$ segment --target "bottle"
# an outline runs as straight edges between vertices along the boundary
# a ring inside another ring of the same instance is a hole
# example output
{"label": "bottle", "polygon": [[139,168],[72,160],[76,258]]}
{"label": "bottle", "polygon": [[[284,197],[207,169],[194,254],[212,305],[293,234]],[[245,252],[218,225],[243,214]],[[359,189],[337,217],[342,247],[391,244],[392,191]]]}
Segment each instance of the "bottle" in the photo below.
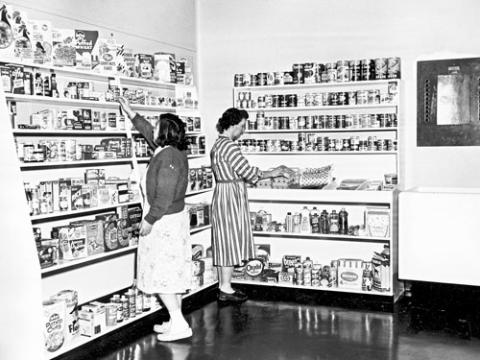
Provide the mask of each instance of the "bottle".
{"label": "bottle", "polygon": [[320,224],[319,229],[320,227],[320,233],[324,234],[328,234],[329,232],[329,216],[328,212],[324,209],[321,214],[320,217]]}
{"label": "bottle", "polygon": [[56,74],[52,72],[51,76],[50,77],[50,81],[51,87],[50,96],[55,98],[59,96],[58,93],[58,89],[57,85]]}
{"label": "bottle", "polygon": [[194,108],[194,102],[192,98],[192,93],[190,92],[186,92],[186,97],[184,101],[184,104],[185,108],[192,109]]}
{"label": "bottle", "polygon": [[287,212],[286,218],[285,221],[285,231],[288,233],[292,233],[293,231],[293,217],[291,212]]}
{"label": "bottle", "polygon": [[[132,287],[129,289],[130,299],[129,299],[131,307],[133,306],[133,308],[134,309],[130,308],[130,313],[131,317],[133,317],[137,314],[138,314],[139,305],[137,302],[139,299],[139,291],[136,285],[136,279],[134,279],[133,282]],[[143,302],[141,305],[143,309]]]}
{"label": "bottle", "polygon": [[320,231],[320,217],[318,209],[314,206],[310,214],[310,218],[312,233],[319,233]]}
{"label": "bottle", "polygon": [[334,234],[338,234],[339,232],[339,216],[334,209],[332,211],[329,217],[329,233]]}
{"label": "bottle", "polygon": [[300,232],[303,233],[307,233],[307,234],[311,233],[310,216],[310,212],[307,207],[305,205],[301,212],[301,227]]}
{"label": "bottle", "polygon": [[125,320],[129,318],[130,315],[129,300],[127,297],[128,296],[123,295],[120,299],[122,307],[123,316],[122,316]]}
{"label": "bottle", "polygon": [[293,216],[293,223],[292,232],[295,233],[300,233],[301,227],[301,214],[299,213],[295,213]]}
{"label": "bottle", "polygon": [[304,281],[304,285],[307,286],[311,286],[312,284],[312,275],[313,261],[308,257],[306,257],[306,259],[303,263]]}
{"label": "bottle", "polygon": [[150,311],[151,307],[151,295],[146,293],[144,293],[143,296],[143,312]]}
{"label": "bottle", "polygon": [[43,96],[51,97],[52,96],[51,91],[51,87],[50,78],[49,76],[45,76],[43,80]]}
{"label": "bottle", "polygon": [[129,289],[127,292],[128,306],[129,312],[129,316],[130,318],[134,318],[136,315],[136,309],[135,294],[133,289]]}
{"label": "bottle", "polygon": [[339,230],[340,234],[348,235],[348,213],[345,209],[343,207],[339,213]]}

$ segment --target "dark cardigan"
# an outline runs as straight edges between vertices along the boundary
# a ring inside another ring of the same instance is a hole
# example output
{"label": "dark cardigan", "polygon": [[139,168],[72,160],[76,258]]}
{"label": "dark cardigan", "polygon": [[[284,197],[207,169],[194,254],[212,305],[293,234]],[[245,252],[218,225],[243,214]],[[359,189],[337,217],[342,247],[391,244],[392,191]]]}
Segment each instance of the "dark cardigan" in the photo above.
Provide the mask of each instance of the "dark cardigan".
{"label": "dark cardigan", "polygon": [[[185,152],[179,150],[173,147],[168,146],[158,154],[152,157],[148,166],[146,176],[146,193],[148,202],[150,205],[150,210],[143,218],[152,225],[164,215],[181,212],[185,206],[185,196],[188,180],[188,160]],[[141,116],[137,114],[132,120],[133,125],[144,137],[150,146],[155,149],[157,147],[154,141],[153,126]]]}

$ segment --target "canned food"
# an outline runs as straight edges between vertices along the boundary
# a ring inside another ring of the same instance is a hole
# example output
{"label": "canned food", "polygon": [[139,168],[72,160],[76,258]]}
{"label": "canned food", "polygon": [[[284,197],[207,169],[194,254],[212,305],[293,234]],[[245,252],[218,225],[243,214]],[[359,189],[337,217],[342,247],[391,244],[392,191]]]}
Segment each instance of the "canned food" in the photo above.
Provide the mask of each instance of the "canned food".
{"label": "canned food", "polygon": [[289,129],[298,129],[298,121],[297,117],[289,117]]}
{"label": "canned food", "polygon": [[347,103],[347,93],[345,92],[339,92],[338,95],[338,105],[346,105]]}
{"label": "canned food", "polygon": [[348,129],[348,128],[352,128],[353,126],[353,115],[349,114],[347,115],[345,115],[345,122],[344,127]]}
{"label": "canned food", "polygon": [[241,74],[235,74],[234,77],[234,86],[237,87],[243,86],[243,75]]}
{"label": "canned food", "polygon": [[347,105],[356,105],[357,103],[357,92],[355,91],[351,91],[347,93],[347,97],[346,102]]}
{"label": "canned food", "polygon": [[337,72],[336,68],[335,63],[328,63],[326,64],[327,78],[327,82],[336,82],[337,80]]}
{"label": "canned food", "polygon": [[299,129],[305,129],[305,117],[303,116],[298,116],[297,121],[298,130]]}
{"label": "canned food", "polygon": [[294,64],[293,67],[293,71],[292,75],[293,79],[293,84],[300,84],[304,83],[303,74],[303,64]]}
{"label": "canned food", "polygon": [[368,91],[366,90],[358,90],[356,93],[356,104],[360,105],[364,105],[368,103]]}
{"label": "canned food", "polygon": [[320,116],[316,115],[315,114],[312,118],[313,122],[313,124],[312,128],[315,129],[319,129],[321,125],[320,122]]}
{"label": "canned food", "polygon": [[272,95],[265,95],[265,107],[267,108],[271,108],[273,105],[273,100]]}
{"label": "canned food", "polygon": [[274,85],[275,83],[275,74],[273,72],[270,72],[266,73],[266,85],[269,86]]}
{"label": "canned food", "polygon": [[303,75],[304,83],[307,84],[311,84],[315,83],[315,68],[314,63],[306,63],[304,64],[303,65]]}
{"label": "canned food", "polygon": [[273,117],[264,117],[263,120],[263,128],[269,130],[274,128],[273,125]]}
{"label": "canned food", "polygon": [[278,118],[278,129],[287,129],[289,128],[288,117],[283,117],[283,116]]}
{"label": "canned food", "polygon": [[305,106],[313,106],[313,98],[314,100],[313,94],[309,93],[306,93],[304,96],[305,102]]}
{"label": "canned food", "polygon": [[288,94],[287,96],[286,94],[287,106],[288,107],[297,107],[297,95],[295,94]]}
{"label": "canned food", "polygon": [[257,76],[257,82],[258,86],[265,86],[266,84],[266,74],[264,73],[258,73]]}
{"label": "canned food", "polygon": [[316,106],[322,106],[323,99],[322,93],[314,93],[313,96],[313,105]]}
{"label": "canned food", "polygon": [[369,114],[363,114],[361,115],[360,116],[360,128],[368,128],[369,126],[370,118]]}
{"label": "canned food", "polygon": [[293,84],[293,72],[284,72],[284,83],[285,85],[292,84]]}
{"label": "canned food", "polygon": [[317,63],[316,70],[315,69],[316,75],[316,83],[320,83],[323,82],[322,76],[325,71],[325,65],[321,63]]}
{"label": "canned food", "polygon": [[285,95],[279,95],[279,106],[282,107],[287,107],[287,100]]}
{"label": "canned food", "polygon": [[320,115],[319,118],[319,128],[322,129],[328,128],[328,127],[327,123],[328,125],[327,116],[325,115]]}
{"label": "canned food", "polygon": [[253,85],[252,84],[252,78],[251,74],[245,73],[242,77],[243,82],[243,86],[255,86]]}
{"label": "canned food", "polygon": [[349,71],[350,81],[360,81],[361,79],[361,70],[360,61],[358,60],[351,60],[349,64]]}
{"label": "canned food", "polygon": [[327,120],[326,127],[327,129],[331,129],[335,128],[335,119],[333,115],[327,115]]}
{"label": "canned food", "polygon": [[365,81],[370,80],[370,60],[368,59],[362,59],[364,60],[360,60],[360,67],[361,71],[360,72],[360,80]]}
{"label": "canned food", "polygon": [[349,80],[349,68],[348,61],[342,60],[338,60],[340,61],[337,61],[336,69],[337,71],[337,81],[340,82],[348,82]]}
{"label": "canned food", "polygon": [[399,79],[401,76],[400,62],[400,58],[398,57],[392,57],[387,59],[387,75],[388,79]]}
{"label": "canned food", "polygon": [[305,121],[304,119],[305,125],[305,129],[312,129],[313,127],[313,117],[311,116],[306,116],[304,117]]}
{"label": "canned food", "polygon": [[329,105],[333,106],[337,106],[338,104],[338,93],[334,92],[330,93],[329,94]]}
{"label": "canned food", "polygon": [[284,83],[284,72],[275,72],[274,75],[274,84],[277,85],[283,85]]}
{"label": "canned food", "polygon": [[272,95],[272,107],[276,108],[279,107],[280,107],[279,96],[280,95]]}
{"label": "canned food", "polygon": [[257,99],[257,108],[265,108],[265,96],[259,96]]}
{"label": "canned food", "polygon": [[375,66],[375,79],[379,80],[386,79],[387,77],[387,59],[385,58],[378,58],[374,60]]}

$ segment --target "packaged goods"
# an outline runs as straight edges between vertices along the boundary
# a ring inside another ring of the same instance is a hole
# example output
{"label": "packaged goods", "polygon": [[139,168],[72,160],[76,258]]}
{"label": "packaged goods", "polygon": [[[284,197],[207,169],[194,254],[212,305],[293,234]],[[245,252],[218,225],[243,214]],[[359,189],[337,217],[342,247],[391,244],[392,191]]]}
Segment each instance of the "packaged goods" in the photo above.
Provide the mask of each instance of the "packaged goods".
{"label": "packaged goods", "polygon": [[45,346],[47,351],[53,352],[61,348],[65,341],[65,326],[66,306],[66,302],[63,300],[49,300],[43,302],[43,314],[45,326],[44,329]]}
{"label": "packaged goods", "polygon": [[131,234],[129,221],[128,214],[128,206],[122,206],[117,208],[117,214],[118,218],[117,223],[117,232],[119,248],[126,247],[130,244]]}
{"label": "packaged goods", "polygon": [[86,221],[71,222],[72,225],[85,225],[86,236],[87,252],[88,256],[97,254],[105,252],[104,236],[102,223],[98,221],[84,220]]}
{"label": "packaged goods", "polygon": [[382,208],[378,208],[368,207],[365,212],[365,221],[367,232],[369,236],[378,237],[388,237],[390,232],[390,210]]}
{"label": "packaged goods", "polygon": [[75,38],[75,31],[72,29],[66,29],[52,28],[53,54],[53,65],[58,66],[75,66],[76,57]]}
{"label": "packaged goods", "polygon": [[205,265],[204,261],[200,260],[194,260],[193,262],[192,260],[193,274],[195,276],[199,276],[203,274],[205,270]]}
{"label": "packaged goods", "polygon": [[294,281],[294,275],[291,273],[284,271],[278,273],[278,283],[282,284],[286,284],[293,285]]}
{"label": "packaged goods", "polygon": [[33,56],[32,51],[32,43],[30,31],[30,25],[26,16],[25,12],[11,6],[3,4],[0,9],[0,25],[2,33],[2,38],[0,42],[0,58],[11,60],[14,59],[21,61],[31,61]]}
{"label": "packaged goods", "polygon": [[104,74],[116,74],[116,70],[117,44],[115,39],[112,35],[108,38],[99,38],[97,42],[98,52],[98,60],[99,62],[95,69],[100,72]]}
{"label": "packaged goods", "polygon": [[171,83],[175,83],[176,79],[176,66],[175,55],[170,53],[163,53],[159,52],[154,54],[154,79],[163,82]]}
{"label": "packaged goods", "polygon": [[110,304],[106,304],[105,309],[106,307],[106,326],[108,327],[115,326],[117,323],[117,308],[118,308],[117,304],[113,303],[108,303]]}
{"label": "packaged goods", "polygon": [[77,310],[78,302],[78,295],[76,291],[72,290],[64,290],[59,292],[59,293],[52,297],[52,300],[57,301],[64,301],[66,305],[66,318],[65,316],[66,339],[71,342],[71,339],[79,334],[79,329],[78,308]]}
{"label": "packaged goods", "polygon": [[286,271],[290,268],[294,268],[296,263],[300,263],[301,261],[301,256],[297,255],[284,255],[282,260],[283,270]]}
{"label": "packaged goods", "polygon": [[101,221],[103,226],[104,232],[104,236],[105,250],[108,251],[116,250],[119,246],[118,240],[117,219],[117,214],[108,214],[106,215],[100,215],[96,216],[96,220]]}
{"label": "packaged goods", "polygon": [[148,54],[136,54],[135,57],[135,64],[136,76],[140,78],[147,79],[152,79],[154,74],[154,58],[152,55]]}
{"label": "packaged goods", "polygon": [[75,30],[75,38],[76,60],[76,68],[84,70],[91,70],[93,67],[93,63],[92,59],[95,47],[97,42],[98,36],[98,31],[84,30]]}
{"label": "packaged goods", "polygon": [[[61,259],[66,260],[73,260],[86,257],[88,255],[87,251],[86,238],[86,232],[84,224],[76,224],[78,225],[73,225],[56,228],[58,231],[59,246],[60,250],[60,255]],[[52,231],[52,237],[54,237],[54,228]]]}
{"label": "packaged goods", "polygon": [[122,45],[117,47],[116,62],[117,73],[129,77],[135,77],[135,57],[133,53],[132,49],[126,48]]}
{"label": "packaged goods", "polygon": [[139,206],[128,207],[128,217],[130,225],[131,233],[131,238],[133,242],[137,243],[139,238],[139,230],[142,219],[142,208]]}
{"label": "packaged goods", "polygon": [[192,244],[192,260],[197,260],[202,257],[203,251],[204,253],[204,249],[203,245],[199,244]]}
{"label": "packaged goods", "polygon": [[256,278],[261,276],[264,268],[264,264],[262,260],[260,259],[252,259],[246,263],[245,272],[246,275],[251,278]]}
{"label": "packaged goods", "polygon": [[338,264],[338,287],[352,289],[361,290],[362,286],[363,273],[362,262],[364,262],[360,259],[339,259]]}
{"label": "packaged goods", "polygon": [[41,269],[46,268],[54,265],[57,263],[58,255],[58,241],[56,245],[50,244],[50,240],[44,241],[41,240],[38,244],[37,249],[37,253],[40,263]]}
{"label": "packaged goods", "polygon": [[52,49],[53,47],[52,30],[51,22],[42,20],[30,20],[29,23],[32,44],[33,54],[33,59],[34,63],[43,64],[51,64],[52,60]]}

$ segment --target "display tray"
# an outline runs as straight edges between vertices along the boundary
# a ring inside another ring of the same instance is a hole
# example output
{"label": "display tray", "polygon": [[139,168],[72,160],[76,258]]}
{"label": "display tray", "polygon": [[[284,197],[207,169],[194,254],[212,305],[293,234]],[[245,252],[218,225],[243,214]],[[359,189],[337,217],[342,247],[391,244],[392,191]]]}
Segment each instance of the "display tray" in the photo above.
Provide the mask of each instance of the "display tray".
{"label": "display tray", "polygon": [[387,292],[371,291],[367,291],[351,289],[334,288],[324,287],[319,287],[296,285],[287,284],[271,283],[245,280],[233,279],[231,283],[238,284],[253,285],[260,286],[279,287],[283,288],[302,289],[320,291],[334,292],[349,293],[361,294],[370,295],[383,296],[390,297],[394,295],[392,291]]}
{"label": "display tray", "polygon": [[257,231],[252,232],[256,237],[285,238],[289,238],[311,240],[343,241],[351,242],[380,243],[389,243],[391,239],[390,237],[383,238],[381,237],[359,236],[332,234],[296,233]]}
{"label": "display tray", "polygon": [[400,79],[389,79],[385,80],[374,80],[364,81],[342,82],[327,82],[323,83],[303,84],[274,85],[264,86],[248,86],[234,87],[234,91],[244,91],[246,90],[250,91],[279,90],[297,90],[317,88],[333,88],[354,87],[358,87],[374,85],[387,85],[391,82],[400,82]]}
{"label": "display tray", "polygon": [[[61,347],[58,351],[49,353],[45,351],[45,359],[53,359],[72,350],[88,343],[110,333],[111,333],[137,321],[147,317],[157,312],[163,308],[159,307],[143,313],[134,318],[126,320],[121,323],[111,327],[107,327],[106,330],[99,334],[97,334],[91,337],[82,336],[78,336],[71,342]],[[189,297],[206,289],[218,283],[216,281],[205,285],[182,296],[184,299]]]}
{"label": "display tray", "polygon": [[394,191],[341,190],[292,189],[278,189],[248,188],[249,201],[284,203],[317,204],[321,203],[344,204],[359,204],[392,205],[393,199]]}

